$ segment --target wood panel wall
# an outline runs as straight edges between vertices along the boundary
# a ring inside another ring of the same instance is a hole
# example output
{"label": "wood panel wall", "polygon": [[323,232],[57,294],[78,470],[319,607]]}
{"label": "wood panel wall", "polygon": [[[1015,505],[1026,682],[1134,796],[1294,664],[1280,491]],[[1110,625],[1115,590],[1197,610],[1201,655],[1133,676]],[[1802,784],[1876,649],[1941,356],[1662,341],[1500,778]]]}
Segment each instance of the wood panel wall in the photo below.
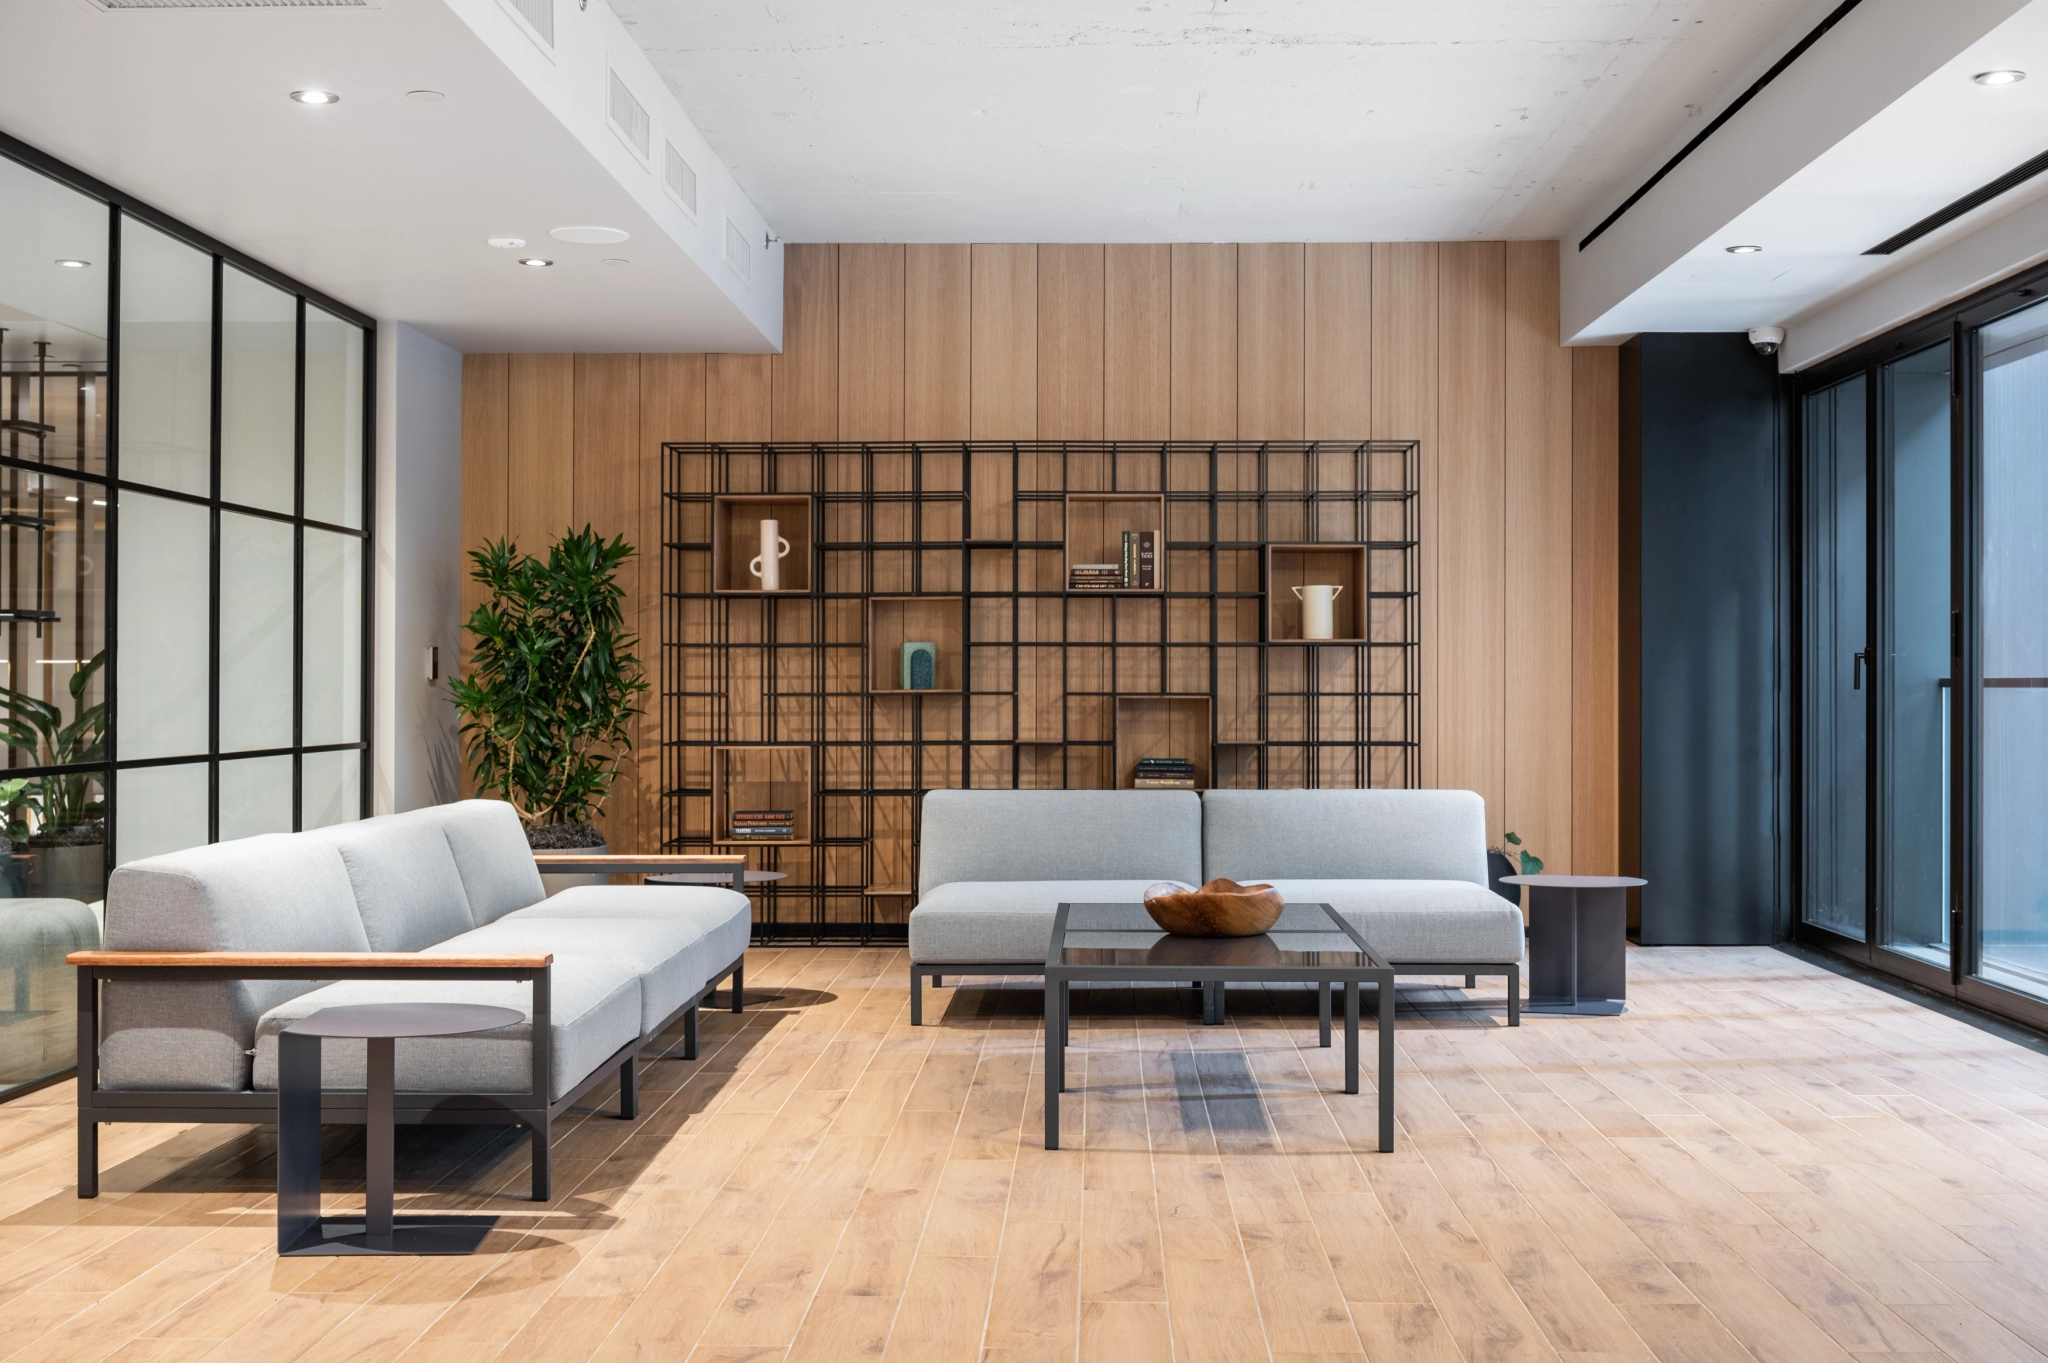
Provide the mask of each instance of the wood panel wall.
{"label": "wood panel wall", "polygon": [[[1189,245],[793,245],[786,248],[784,346],[781,355],[471,355],[464,358],[464,544],[508,534],[529,551],[584,521],[650,550],[657,542],[661,442],[945,438],[1419,439],[1422,448],[1423,784],[1476,789],[1486,798],[1491,839],[1512,828],[1556,871],[1618,871],[1618,352],[1560,347],[1556,242],[1461,243]],[[659,840],[657,732],[648,719],[604,822],[614,849],[647,850]],[[658,626],[659,562],[643,554],[628,571],[630,599],[650,658]]]}

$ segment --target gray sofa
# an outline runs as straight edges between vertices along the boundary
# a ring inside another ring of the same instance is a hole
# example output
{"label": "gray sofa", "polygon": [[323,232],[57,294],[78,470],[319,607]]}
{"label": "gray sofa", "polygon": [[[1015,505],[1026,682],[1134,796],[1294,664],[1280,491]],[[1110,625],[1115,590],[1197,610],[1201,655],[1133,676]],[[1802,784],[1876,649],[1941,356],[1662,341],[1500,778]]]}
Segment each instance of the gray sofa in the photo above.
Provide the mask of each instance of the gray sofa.
{"label": "gray sofa", "polygon": [[1246,883],[1270,881],[1289,902],[1330,903],[1402,974],[1506,976],[1509,1025],[1518,1025],[1523,922],[1519,909],[1488,889],[1483,800],[1473,792],[1444,790],[1213,790],[1208,792],[947,790],[928,793],[922,814],[919,900],[909,920],[913,1025],[922,1024],[922,979],[956,975],[1042,973],[1057,905],[1062,902],[1136,902],[1150,883],[1167,879],[1192,885],[1220,876]]}
{"label": "gray sofa", "polygon": [[[400,1041],[396,1049],[397,1121],[515,1123],[532,1131],[535,1200],[547,1200],[550,1120],[617,1072],[622,1117],[637,1115],[636,1062],[642,1048],[679,1018],[685,1022],[685,1058],[694,1058],[697,1009],[728,976],[737,1012],[751,916],[745,896],[727,888],[579,886],[547,899],[517,816],[501,801],[468,801],[299,834],[257,836],[133,862],[113,872],[105,903],[105,951],[79,955],[79,1195],[97,1192],[97,1123],[108,1121],[274,1121],[278,1032],[322,1007],[389,1000],[495,1003],[524,1013],[522,1024],[473,1036]],[[364,1121],[365,1045],[332,1039],[323,1046],[324,1121]]]}

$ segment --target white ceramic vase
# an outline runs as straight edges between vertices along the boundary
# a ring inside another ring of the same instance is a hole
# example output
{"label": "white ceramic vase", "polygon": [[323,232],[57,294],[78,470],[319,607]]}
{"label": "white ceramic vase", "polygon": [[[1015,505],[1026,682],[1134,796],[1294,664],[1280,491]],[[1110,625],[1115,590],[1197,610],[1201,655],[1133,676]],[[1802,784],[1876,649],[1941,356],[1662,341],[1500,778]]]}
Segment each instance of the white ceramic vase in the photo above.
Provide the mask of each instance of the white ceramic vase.
{"label": "white ceramic vase", "polygon": [[790,553],[790,544],[779,535],[779,520],[765,519],[760,522],[760,553],[750,561],[749,572],[760,580],[760,589],[765,592],[781,591],[779,560]]}
{"label": "white ceramic vase", "polygon": [[1301,604],[1303,639],[1330,639],[1334,637],[1334,602],[1342,589],[1342,585],[1309,585],[1291,587]]}

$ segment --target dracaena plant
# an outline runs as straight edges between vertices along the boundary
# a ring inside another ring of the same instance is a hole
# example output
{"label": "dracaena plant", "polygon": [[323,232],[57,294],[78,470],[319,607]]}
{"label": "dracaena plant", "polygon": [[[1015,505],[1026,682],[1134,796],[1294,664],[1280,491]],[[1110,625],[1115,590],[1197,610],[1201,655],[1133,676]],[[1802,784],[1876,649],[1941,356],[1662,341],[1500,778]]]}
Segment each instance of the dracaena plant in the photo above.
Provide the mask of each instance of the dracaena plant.
{"label": "dracaena plant", "polygon": [[607,542],[588,526],[555,542],[544,560],[520,553],[509,540],[494,541],[471,553],[472,577],[488,589],[489,599],[472,613],[464,629],[471,638],[469,671],[449,682],[477,789],[508,800],[528,827],[586,823],[605,799],[621,759],[631,746],[630,721],[639,712],[634,700],[648,686],[633,651],[639,640],[625,628],[617,571],[635,552],[621,536]]}
{"label": "dracaena plant", "polygon": [[[104,702],[85,705],[84,698],[107,657],[103,650],[75,670],[66,686],[72,702],[68,719],[64,707],[12,688],[0,686],[0,742],[27,754],[29,762],[43,767],[98,763],[104,756],[106,709]],[[98,772],[75,772],[32,777],[4,803],[8,810],[24,805],[34,814],[37,834],[61,833],[86,827],[104,816],[104,801],[95,795]]]}

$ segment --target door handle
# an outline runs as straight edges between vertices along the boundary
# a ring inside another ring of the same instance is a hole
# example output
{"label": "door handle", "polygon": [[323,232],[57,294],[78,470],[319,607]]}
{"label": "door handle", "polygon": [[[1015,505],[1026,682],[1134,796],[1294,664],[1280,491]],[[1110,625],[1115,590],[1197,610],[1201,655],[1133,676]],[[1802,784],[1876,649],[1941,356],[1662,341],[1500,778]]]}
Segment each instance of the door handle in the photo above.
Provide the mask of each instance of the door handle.
{"label": "door handle", "polygon": [[1874,670],[1873,652],[1869,651],[1858,651],[1853,656],[1852,679],[1852,690],[1861,690],[1863,683],[1863,674],[1866,662],[1870,663]]}

